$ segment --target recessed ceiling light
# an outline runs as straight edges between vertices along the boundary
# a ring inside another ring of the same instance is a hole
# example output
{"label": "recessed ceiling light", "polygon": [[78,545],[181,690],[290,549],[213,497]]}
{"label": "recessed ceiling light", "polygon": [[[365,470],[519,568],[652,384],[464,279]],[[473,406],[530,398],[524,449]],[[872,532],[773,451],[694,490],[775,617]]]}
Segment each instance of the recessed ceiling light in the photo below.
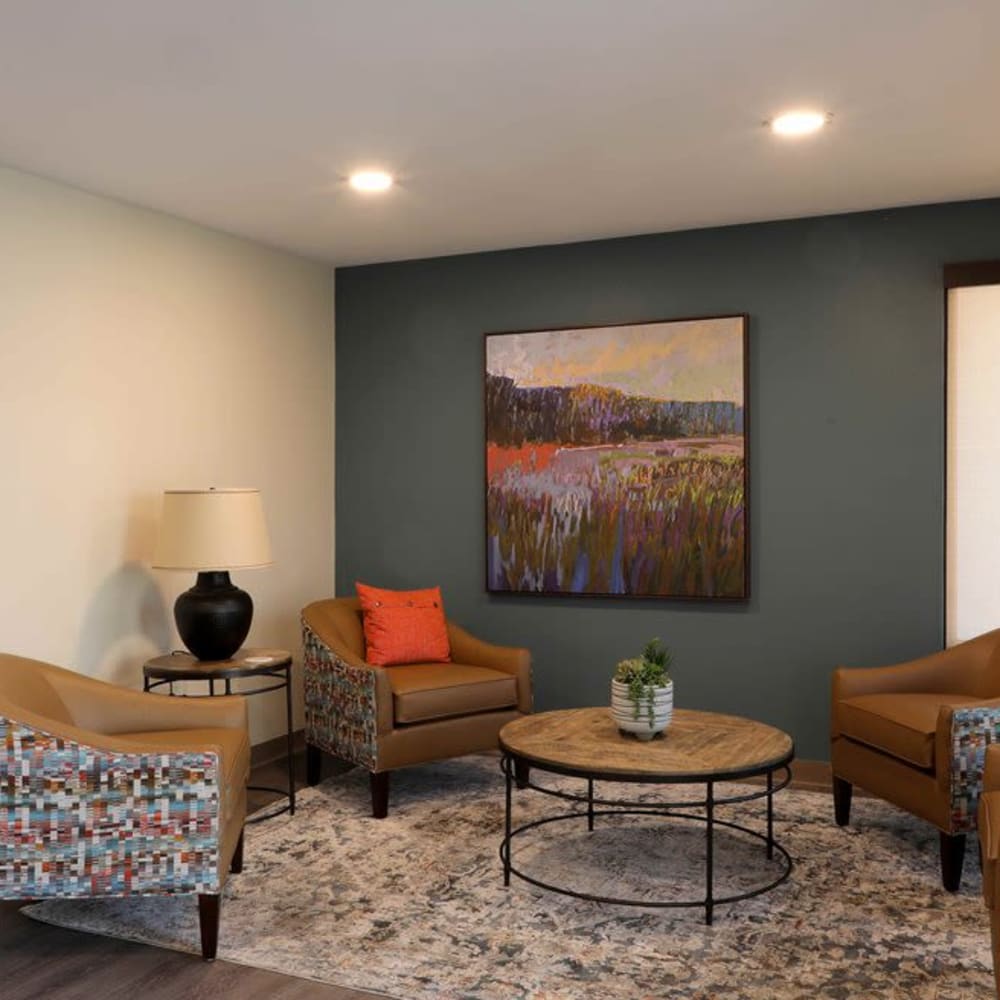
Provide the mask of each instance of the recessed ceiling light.
{"label": "recessed ceiling light", "polygon": [[380,170],[362,170],[351,174],[348,180],[351,187],[359,192],[382,192],[388,190],[394,183],[393,177],[387,172]]}
{"label": "recessed ceiling light", "polygon": [[775,134],[786,136],[800,136],[815,133],[824,127],[832,118],[832,114],[809,110],[795,110],[778,115],[766,123]]}

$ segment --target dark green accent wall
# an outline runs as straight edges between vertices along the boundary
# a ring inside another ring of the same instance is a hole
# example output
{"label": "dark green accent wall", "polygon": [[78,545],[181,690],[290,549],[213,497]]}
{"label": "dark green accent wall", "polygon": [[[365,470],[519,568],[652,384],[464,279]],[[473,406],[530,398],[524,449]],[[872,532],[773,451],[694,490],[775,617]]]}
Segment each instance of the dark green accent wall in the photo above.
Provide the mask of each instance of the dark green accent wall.
{"label": "dark green accent wall", "polygon": [[[488,639],[532,648],[538,709],[606,703],[612,665],[658,635],[675,650],[675,698],[680,706],[747,714],[788,729],[804,758],[827,758],[829,672],[834,666],[890,663],[940,648],[943,634],[944,303],[941,264],[1000,257],[1000,199],[337,269],[336,278],[336,517],[337,593],[351,593],[355,578],[388,588],[442,584],[449,615]],[[608,323],[746,311],[750,316],[752,599],[741,606],[631,600],[486,596],[484,588],[483,332]]]}

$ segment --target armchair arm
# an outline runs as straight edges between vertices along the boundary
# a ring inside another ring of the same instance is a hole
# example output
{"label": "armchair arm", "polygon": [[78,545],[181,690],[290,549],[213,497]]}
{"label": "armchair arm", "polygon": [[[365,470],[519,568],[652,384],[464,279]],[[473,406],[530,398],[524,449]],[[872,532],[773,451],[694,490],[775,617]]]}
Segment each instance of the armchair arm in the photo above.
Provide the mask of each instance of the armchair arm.
{"label": "armchair arm", "polygon": [[960,672],[949,649],[928,656],[895,665],[870,668],[852,668],[838,667],[833,674],[833,697],[835,702],[846,698],[879,693],[935,692],[948,693],[961,693],[961,685],[955,683]]}
{"label": "armchair arm", "polygon": [[862,695],[884,693],[943,693],[979,697],[992,697],[1000,695],[1000,628],[933,654],[891,666],[847,669],[840,667],[833,672],[833,701]]}
{"label": "armchair arm", "polygon": [[983,782],[983,794],[1000,790],[1000,745],[987,747],[984,761]]}
{"label": "armchair arm", "polygon": [[1000,745],[989,747],[986,751],[982,792],[979,802],[979,830],[984,860],[995,862],[1000,860]]}
{"label": "armchair arm", "polygon": [[49,675],[51,682],[71,711],[75,725],[84,730],[112,735],[119,733],[200,728],[248,728],[247,701],[240,695],[221,696],[210,698],[170,698],[155,694],[132,690],[66,671],[58,671]]}
{"label": "armchair arm", "polygon": [[983,792],[979,800],[978,825],[983,867],[983,893],[987,907],[994,909],[997,896],[997,877],[1000,867],[997,863],[1000,858],[1000,746],[991,746],[986,750],[983,784]]}
{"label": "armchair arm", "polygon": [[976,828],[979,801],[983,786],[983,776],[987,748],[1000,742],[1000,699],[992,699],[958,707],[943,705],[939,710],[935,738],[935,757],[938,786],[950,801],[950,824],[952,833],[966,832]]}
{"label": "armchair arm", "polygon": [[302,623],[305,702],[305,725],[307,742],[339,757],[374,771],[378,762],[378,737],[392,731],[393,707],[391,686],[385,669],[367,663],[335,641],[328,642],[304,619]]}
{"label": "armchair arm", "polygon": [[518,709],[522,712],[531,713],[533,702],[530,650],[524,648],[500,646],[483,641],[456,624],[448,621],[447,626],[452,658],[457,662],[488,668],[514,675],[517,679]]}
{"label": "armchair arm", "polygon": [[221,887],[219,753],[210,749],[183,751],[144,750],[134,745],[123,750],[86,741],[87,734],[71,726],[39,726],[0,714],[0,899],[78,896],[120,896],[138,893],[217,893]]}

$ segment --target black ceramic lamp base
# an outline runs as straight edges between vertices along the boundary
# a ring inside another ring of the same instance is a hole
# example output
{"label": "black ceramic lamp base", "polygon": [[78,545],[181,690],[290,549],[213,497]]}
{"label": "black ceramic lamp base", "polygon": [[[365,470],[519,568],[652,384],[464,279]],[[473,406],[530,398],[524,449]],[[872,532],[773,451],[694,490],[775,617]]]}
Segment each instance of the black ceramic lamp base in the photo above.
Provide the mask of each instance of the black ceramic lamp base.
{"label": "black ceramic lamp base", "polygon": [[198,572],[196,584],[177,598],[174,608],[175,619],[179,634],[188,650],[200,660],[212,661],[229,659],[242,645],[249,631],[253,613],[253,603],[250,594],[233,585],[227,571]]}

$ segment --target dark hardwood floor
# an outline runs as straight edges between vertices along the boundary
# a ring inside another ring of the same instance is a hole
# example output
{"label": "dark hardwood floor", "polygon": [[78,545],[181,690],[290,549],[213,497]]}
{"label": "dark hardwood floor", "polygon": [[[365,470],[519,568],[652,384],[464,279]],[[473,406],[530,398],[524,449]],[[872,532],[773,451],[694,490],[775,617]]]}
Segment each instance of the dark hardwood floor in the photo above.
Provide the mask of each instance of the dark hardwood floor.
{"label": "dark hardwood floor", "polygon": [[[368,1000],[372,995],[224,962],[205,963],[198,957],[112,939],[60,929],[33,921],[19,913],[22,902],[0,902],[0,996],[5,1000],[136,1000],[172,1000],[194,998],[257,1000]],[[285,778],[283,761],[254,767],[251,783],[281,786]],[[251,793],[250,810],[257,809],[272,798],[265,793]],[[297,773],[304,776],[304,760],[297,760]],[[251,871],[248,857],[246,872]]]}

